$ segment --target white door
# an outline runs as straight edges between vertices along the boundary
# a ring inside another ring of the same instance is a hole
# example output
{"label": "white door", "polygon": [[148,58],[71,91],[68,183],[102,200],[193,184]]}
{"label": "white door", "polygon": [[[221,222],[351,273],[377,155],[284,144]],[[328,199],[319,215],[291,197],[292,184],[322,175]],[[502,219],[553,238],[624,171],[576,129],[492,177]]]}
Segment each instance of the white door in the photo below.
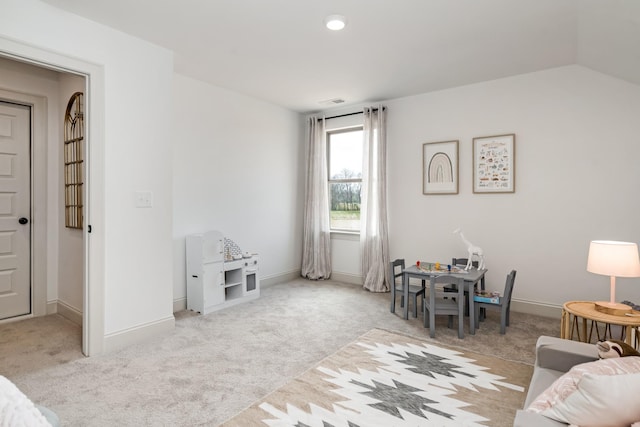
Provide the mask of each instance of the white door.
{"label": "white door", "polygon": [[30,169],[31,111],[29,106],[0,102],[0,320],[31,313],[30,246]]}

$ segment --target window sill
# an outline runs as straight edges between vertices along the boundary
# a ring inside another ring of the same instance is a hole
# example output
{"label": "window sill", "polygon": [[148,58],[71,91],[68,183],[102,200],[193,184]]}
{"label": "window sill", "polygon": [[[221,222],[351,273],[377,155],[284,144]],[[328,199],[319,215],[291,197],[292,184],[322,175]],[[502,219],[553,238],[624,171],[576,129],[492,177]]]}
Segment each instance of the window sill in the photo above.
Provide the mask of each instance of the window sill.
{"label": "window sill", "polygon": [[330,236],[332,239],[345,240],[359,240],[360,234],[360,232],[356,231],[334,230],[330,230]]}

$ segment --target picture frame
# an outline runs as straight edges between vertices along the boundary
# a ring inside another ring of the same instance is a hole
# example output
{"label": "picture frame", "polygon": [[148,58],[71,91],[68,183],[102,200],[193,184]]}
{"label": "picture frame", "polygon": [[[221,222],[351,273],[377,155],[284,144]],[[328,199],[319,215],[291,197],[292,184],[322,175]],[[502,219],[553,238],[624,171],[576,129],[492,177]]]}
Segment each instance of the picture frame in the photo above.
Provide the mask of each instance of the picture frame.
{"label": "picture frame", "polygon": [[515,193],[515,134],[499,135],[473,138],[473,193]]}
{"label": "picture frame", "polygon": [[423,195],[458,194],[459,182],[459,147],[459,140],[452,140],[450,141],[423,143]]}

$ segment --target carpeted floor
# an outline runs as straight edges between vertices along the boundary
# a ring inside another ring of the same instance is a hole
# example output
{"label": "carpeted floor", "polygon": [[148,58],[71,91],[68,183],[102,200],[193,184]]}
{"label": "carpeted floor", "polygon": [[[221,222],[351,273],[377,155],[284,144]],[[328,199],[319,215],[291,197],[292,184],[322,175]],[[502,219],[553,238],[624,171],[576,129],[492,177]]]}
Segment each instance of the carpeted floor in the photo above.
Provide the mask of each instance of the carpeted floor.
{"label": "carpeted floor", "polygon": [[458,340],[456,329],[447,329],[444,317],[438,324],[435,340],[430,340],[420,318],[402,319],[399,310],[394,314],[389,313],[390,294],[371,294],[360,287],[328,281],[314,282],[300,279],[264,288],[260,299],[203,316],[187,311],[176,313],[176,329],[174,333],[109,354],[88,358],[82,356],[80,348],[81,328],[56,315],[0,325],[0,373],[10,379],[35,402],[50,407],[59,415],[64,426],[159,425],[184,426],[199,425],[216,426],[235,415],[373,328],[380,328],[474,352],[533,364],[535,340],[541,335],[559,336],[560,320],[513,313],[506,335],[499,335],[499,318],[492,311],[475,336],[466,334],[463,340]]}

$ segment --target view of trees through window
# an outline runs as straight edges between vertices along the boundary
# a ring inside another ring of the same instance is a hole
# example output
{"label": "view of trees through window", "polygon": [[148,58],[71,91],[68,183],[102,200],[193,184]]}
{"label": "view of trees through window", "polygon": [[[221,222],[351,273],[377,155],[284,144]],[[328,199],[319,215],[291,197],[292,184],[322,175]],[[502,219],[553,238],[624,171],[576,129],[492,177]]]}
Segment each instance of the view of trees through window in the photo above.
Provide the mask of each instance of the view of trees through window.
{"label": "view of trees through window", "polygon": [[363,146],[363,128],[350,128],[350,129],[328,132],[328,154],[330,213],[330,229],[335,230],[360,231],[360,211],[362,178]]}

